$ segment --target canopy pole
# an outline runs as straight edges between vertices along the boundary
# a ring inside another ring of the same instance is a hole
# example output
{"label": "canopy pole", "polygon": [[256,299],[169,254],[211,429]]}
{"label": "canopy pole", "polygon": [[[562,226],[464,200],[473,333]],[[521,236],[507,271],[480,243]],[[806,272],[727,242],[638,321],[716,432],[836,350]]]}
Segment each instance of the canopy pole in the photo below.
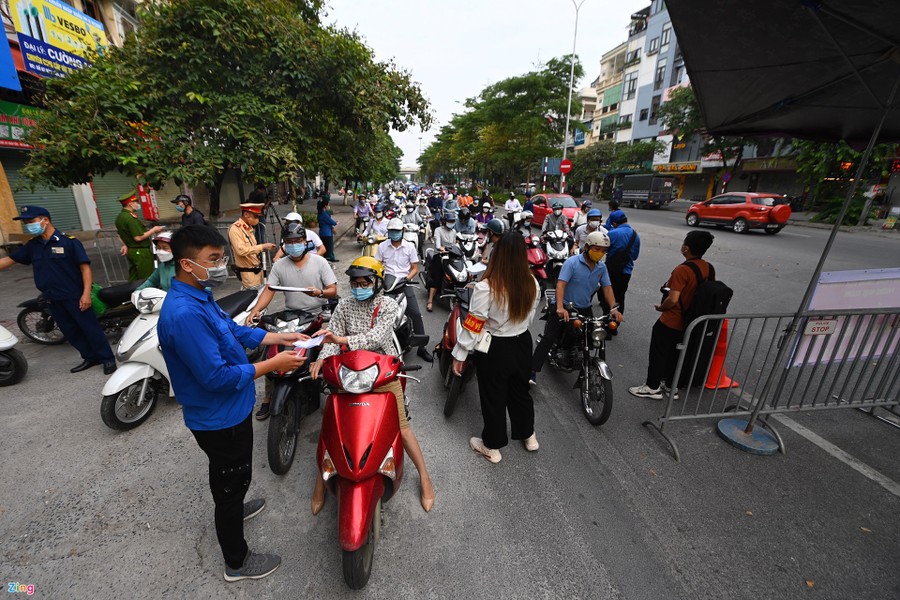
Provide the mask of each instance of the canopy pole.
{"label": "canopy pole", "polygon": [[[870,139],[856,171],[856,175],[851,185],[844,203],[833,226],[829,237],[814,271],[800,305],[791,321],[785,330],[774,366],[783,365],[788,349],[793,348],[792,337],[797,325],[801,320],[801,315],[807,308],[816,289],[819,278],[836,236],[849,208],[851,201],[854,196],[887,117],[892,107],[900,82],[900,75],[898,75],[889,98],[882,111],[881,117]],[[745,429],[745,433],[752,434],[755,423],[768,395],[768,392],[773,378],[769,378],[759,396],[755,407]],[[778,380],[773,396],[777,398],[783,388],[788,369],[784,367],[782,373]]]}

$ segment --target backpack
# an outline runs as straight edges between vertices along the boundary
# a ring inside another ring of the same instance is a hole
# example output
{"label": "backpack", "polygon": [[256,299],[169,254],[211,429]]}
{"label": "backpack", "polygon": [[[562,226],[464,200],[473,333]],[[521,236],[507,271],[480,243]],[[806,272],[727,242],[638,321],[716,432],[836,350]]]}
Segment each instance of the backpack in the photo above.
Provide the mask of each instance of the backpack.
{"label": "backpack", "polygon": [[733,295],[733,290],[722,282],[715,279],[715,270],[712,264],[709,264],[709,277],[704,280],[701,271],[697,265],[690,261],[684,261],[683,265],[690,267],[697,279],[698,285],[691,305],[686,308],[682,306],[682,312],[685,330],[691,322],[700,317],[706,315],[725,314],[729,303]]}
{"label": "backpack", "polygon": [[605,262],[608,272],[613,273],[622,273],[627,264],[630,259],[630,251],[637,238],[637,232],[633,231],[632,235],[628,243],[624,249],[606,257],[606,262]]}

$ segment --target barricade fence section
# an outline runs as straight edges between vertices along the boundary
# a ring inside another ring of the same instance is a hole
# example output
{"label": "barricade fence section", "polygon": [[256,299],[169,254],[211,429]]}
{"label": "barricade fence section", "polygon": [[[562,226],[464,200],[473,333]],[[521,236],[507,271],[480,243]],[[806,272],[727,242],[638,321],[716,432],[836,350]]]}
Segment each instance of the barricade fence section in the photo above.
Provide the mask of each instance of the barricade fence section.
{"label": "barricade fence section", "polygon": [[643,423],[657,430],[670,444],[676,460],[680,460],[679,448],[665,428],[670,422],[701,419],[748,418],[748,433],[757,421],[774,435],[782,452],[784,447],[779,435],[766,419],[770,414],[848,408],[863,409],[875,416],[877,408],[895,417],[900,414],[900,308],[871,310],[814,311],[768,315],[710,315],[695,320],[686,329],[673,375],[667,383],[676,382],[682,390],[677,401],[675,385],[666,397],[662,417]]}

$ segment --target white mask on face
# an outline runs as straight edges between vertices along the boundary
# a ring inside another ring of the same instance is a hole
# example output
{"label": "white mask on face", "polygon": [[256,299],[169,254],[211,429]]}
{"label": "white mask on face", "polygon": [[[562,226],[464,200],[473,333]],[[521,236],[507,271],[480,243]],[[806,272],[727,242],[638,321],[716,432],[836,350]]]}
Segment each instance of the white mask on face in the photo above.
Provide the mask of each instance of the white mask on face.
{"label": "white mask on face", "polygon": [[155,253],[157,257],[160,262],[170,262],[173,258],[173,253],[169,251],[159,250]]}

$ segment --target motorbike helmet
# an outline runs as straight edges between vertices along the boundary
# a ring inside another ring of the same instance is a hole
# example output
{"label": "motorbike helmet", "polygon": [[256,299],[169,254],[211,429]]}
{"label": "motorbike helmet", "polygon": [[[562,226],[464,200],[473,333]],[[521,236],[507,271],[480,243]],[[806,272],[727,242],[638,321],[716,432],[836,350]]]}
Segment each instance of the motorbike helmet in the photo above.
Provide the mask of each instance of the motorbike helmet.
{"label": "motorbike helmet", "polygon": [[284,218],[285,223],[302,223],[302,217],[299,213],[295,212],[289,212]]}
{"label": "motorbike helmet", "polygon": [[494,218],[486,224],[487,229],[494,235],[503,235],[506,231],[506,222],[503,220]]}
{"label": "motorbike helmet", "polygon": [[552,208],[553,210],[557,210],[557,209],[561,210],[564,208],[563,207],[562,203],[557,201],[552,204]]}
{"label": "motorbike helmet", "polygon": [[359,277],[371,278],[374,282],[374,294],[377,295],[381,288],[384,276],[384,268],[382,263],[373,257],[367,256],[360,256],[353,261],[345,273],[352,279]]}
{"label": "motorbike helmet", "polygon": [[306,230],[301,223],[295,222],[288,222],[282,230],[282,241],[285,241],[289,239],[301,239],[305,241],[307,238]]}
{"label": "motorbike helmet", "polygon": [[385,207],[383,203],[379,201],[379,202],[375,204],[374,208],[374,212],[378,213],[379,212],[384,213]]}
{"label": "motorbike helmet", "polygon": [[462,221],[467,221],[470,217],[471,215],[469,209],[466,207],[464,207],[460,209],[459,214],[459,219]]}
{"label": "motorbike helmet", "polygon": [[514,199],[516,198],[516,194],[513,192],[509,192],[509,197],[510,199]]}
{"label": "motorbike helmet", "polygon": [[401,219],[395,217],[389,220],[387,227],[387,231],[396,230],[400,230],[400,231],[404,230],[404,225]]}
{"label": "motorbike helmet", "polygon": [[168,230],[163,230],[154,235],[151,239],[154,243],[159,242],[163,242],[170,243],[172,238],[173,232]]}
{"label": "motorbike helmet", "polygon": [[406,208],[408,212],[410,212],[415,209],[415,203],[411,200],[407,200],[405,207]]}
{"label": "motorbike helmet", "polygon": [[598,209],[592,209],[586,214],[587,219],[596,218],[602,219],[602,212]]}
{"label": "motorbike helmet", "polygon": [[530,227],[533,217],[532,211],[526,211],[519,213],[518,223],[527,227]]}
{"label": "motorbike helmet", "polygon": [[588,234],[585,243],[585,247],[590,246],[597,246],[607,248],[610,246],[610,240],[607,233],[600,231],[595,231]]}

